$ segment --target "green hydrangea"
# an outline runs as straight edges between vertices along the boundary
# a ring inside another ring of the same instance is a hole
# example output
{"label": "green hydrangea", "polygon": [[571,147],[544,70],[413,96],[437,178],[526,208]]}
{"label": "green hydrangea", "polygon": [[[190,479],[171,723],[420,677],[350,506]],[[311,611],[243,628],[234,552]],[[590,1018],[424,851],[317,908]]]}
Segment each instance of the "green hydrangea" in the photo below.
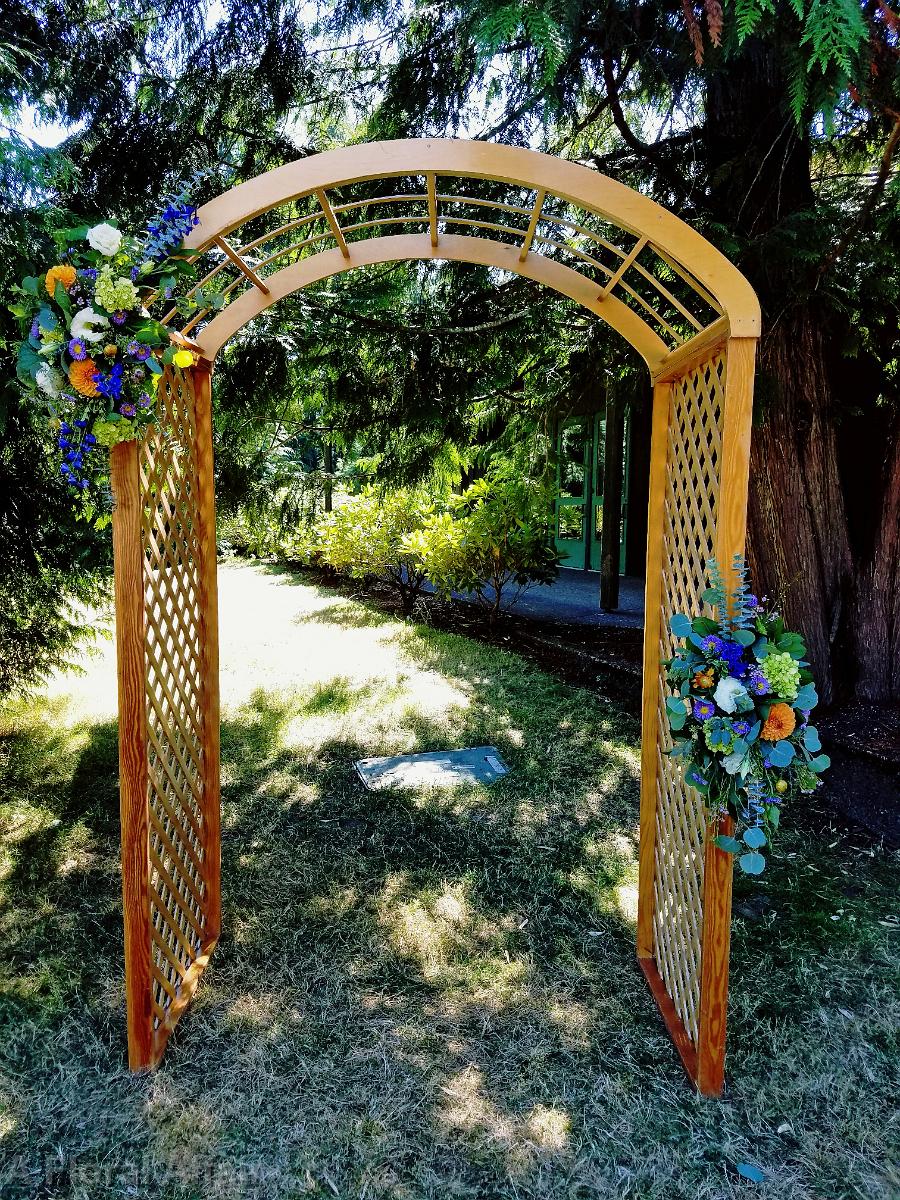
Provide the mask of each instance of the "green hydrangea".
{"label": "green hydrangea", "polygon": [[92,430],[98,444],[110,448],[121,442],[134,439],[136,435],[134,423],[126,419],[120,419],[113,421],[99,419],[94,422]]}
{"label": "green hydrangea", "polygon": [[786,651],[768,655],[762,663],[762,668],[772,690],[777,695],[788,701],[795,699],[800,688],[800,670],[796,661]]}
{"label": "green hydrangea", "polygon": [[136,308],[139,302],[139,293],[131,280],[123,276],[115,276],[111,268],[105,268],[100,271],[95,287],[95,298],[98,304],[108,312],[125,311]]}

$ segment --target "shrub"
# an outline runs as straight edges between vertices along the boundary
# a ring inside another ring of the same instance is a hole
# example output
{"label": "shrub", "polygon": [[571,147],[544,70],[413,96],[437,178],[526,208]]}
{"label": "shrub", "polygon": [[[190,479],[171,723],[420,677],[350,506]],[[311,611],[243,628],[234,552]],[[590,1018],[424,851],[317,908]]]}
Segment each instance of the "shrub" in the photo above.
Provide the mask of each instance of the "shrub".
{"label": "shrub", "polygon": [[408,537],[433,515],[434,503],[423,492],[403,489],[386,494],[370,488],[345,501],[339,508],[321,518],[317,528],[319,553],[322,561],[337,571],[358,579],[378,579],[392,587],[399,595],[403,613],[408,615],[425,582],[425,575],[414,552],[407,547]]}
{"label": "shrub", "polygon": [[471,593],[493,624],[500,610],[503,598],[513,592],[511,604],[533,583],[551,583],[558,573],[559,555],[553,546],[549,517],[553,502],[547,486],[531,479],[500,474],[474,482],[461,496],[452,498],[452,511],[433,515],[422,527],[407,538],[407,550],[441,594]]}

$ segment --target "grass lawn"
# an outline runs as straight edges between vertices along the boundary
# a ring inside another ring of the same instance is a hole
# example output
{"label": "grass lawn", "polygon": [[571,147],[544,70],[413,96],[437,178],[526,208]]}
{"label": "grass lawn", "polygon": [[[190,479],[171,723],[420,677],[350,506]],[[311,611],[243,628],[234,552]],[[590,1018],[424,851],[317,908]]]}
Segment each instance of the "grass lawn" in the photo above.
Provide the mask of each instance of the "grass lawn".
{"label": "grass lawn", "polygon": [[[85,663],[85,675],[59,675],[35,700],[0,715],[0,946],[0,1197],[189,1200],[212,1197],[570,1200],[604,1197],[672,1200],[757,1195],[788,1200],[895,1200],[900,1194],[900,995],[896,857],[810,813],[791,813],[777,859],[760,882],[738,881],[736,900],[752,916],[735,918],[727,1098],[701,1101],[686,1081],[634,958],[639,727],[594,694],[565,685],[504,650],[385,617],[372,607],[260,566],[222,569],[224,935],[211,965],[156,1074],[134,1078],[126,1069],[122,969],[114,662],[111,644]],[[355,757],[485,743],[497,744],[513,772],[490,788],[369,794],[349,766]],[[735,1171],[741,1162],[759,1166],[765,1182],[752,1184]]]}

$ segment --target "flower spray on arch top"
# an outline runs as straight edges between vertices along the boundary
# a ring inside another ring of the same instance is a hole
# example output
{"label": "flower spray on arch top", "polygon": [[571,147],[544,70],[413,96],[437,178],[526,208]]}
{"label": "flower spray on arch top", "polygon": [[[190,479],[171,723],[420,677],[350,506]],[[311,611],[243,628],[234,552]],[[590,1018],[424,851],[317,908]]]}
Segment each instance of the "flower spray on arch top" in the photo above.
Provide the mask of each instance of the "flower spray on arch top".
{"label": "flower spray on arch top", "polygon": [[[56,262],[22,281],[10,310],[20,319],[23,337],[18,352],[17,375],[32,400],[44,407],[60,458],[60,475],[84,500],[88,516],[97,512],[97,492],[108,494],[108,460],[101,448],[142,437],[147,427],[157,423],[156,391],[166,363],[184,367],[194,363],[194,354],[171,343],[168,329],[150,315],[149,307],[158,296],[168,300],[184,282],[194,280],[196,270],[180,247],[197,222],[196,209],[187,196],[204,173],[197,173],[172,196],[141,238],[126,235],[111,221],[56,232]],[[221,307],[221,297],[199,293],[173,302],[183,315],[203,307]]]}
{"label": "flower spray on arch top", "polygon": [[818,700],[802,636],[786,629],[781,614],[751,593],[744,557],[737,555],[732,563],[737,586],[729,593],[715,559],[707,564],[710,587],[701,596],[716,616],[676,614],[671,621],[671,634],[682,645],[666,664],[667,680],[675,694],[666,698],[666,710],[674,742],[668,754],[683,760],[684,780],[701,794],[711,822],[727,812],[736,820],[735,836],[717,836],[716,845],[736,855],[743,872],[761,874],[765,866],[764,848],[772,842],[784,804],[814,791],[831,761],[822,753],[819,735],[808,719]]}

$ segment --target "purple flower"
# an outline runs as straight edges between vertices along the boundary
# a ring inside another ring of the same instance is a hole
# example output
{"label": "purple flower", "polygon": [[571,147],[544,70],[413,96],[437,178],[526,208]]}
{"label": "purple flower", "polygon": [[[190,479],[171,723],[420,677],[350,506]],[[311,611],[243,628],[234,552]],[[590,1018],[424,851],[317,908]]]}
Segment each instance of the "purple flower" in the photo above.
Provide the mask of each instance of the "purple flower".
{"label": "purple flower", "polygon": [[133,340],[127,345],[127,354],[142,362],[149,358],[151,351],[150,347]]}
{"label": "purple flower", "polygon": [[693,714],[696,719],[703,721],[710,719],[715,713],[715,705],[709,701],[704,699],[698,699],[694,701],[693,710]]}
{"label": "purple flower", "polygon": [[135,405],[129,402],[125,402],[119,406],[119,411],[122,416],[129,417],[134,417],[136,413]]}
{"label": "purple flower", "polygon": [[112,314],[112,320],[115,325],[120,326],[125,323],[128,314],[123,310],[118,310]]}
{"label": "purple flower", "polygon": [[152,405],[153,401],[152,397],[144,393],[139,400],[139,404],[141,408],[146,408]]}
{"label": "purple flower", "polygon": [[78,337],[70,339],[68,346],[68,351],[71,357],[77,361],[82,361],[87,358],[87,346],[84,340]]}
{"label": "purple flower", "polygon": [[703,639],[702,647],[704,651],[708,654],[719,658],[724,644],[723,640],[715,635],[709,635]]}
{"label": "purple flower", "polygon": [[752,667],[749,672],[749,677],[746,685],[750,694],[758,696],[763,696],[769,693],[770,689],[770,685],[768,680],[762,669],[758,667]]}
{"label": "purple flower", "polygon": [[696,786],[706,786],[707,781],[697,770],[693,770],[686,776],[687,782],[688,782]]}
{"label": "purple flower", "polygon": [[98,274],[98,270],[95,268],[84,268],[78,271],[79,276],[80,276],[91,281],[96,281]]}
{"label": "purple flower", "polygon": [[39,337],[40,333],[40,327],[39,323],[37,319],[35,319],[32,324],[30,330],[30,337],[35,339]]}
{"label": "purple flower", "polygon": [[732,722],[732,729],[737,736],[743,738],[750,732],[750,726],[749,722],[742,720]]}

